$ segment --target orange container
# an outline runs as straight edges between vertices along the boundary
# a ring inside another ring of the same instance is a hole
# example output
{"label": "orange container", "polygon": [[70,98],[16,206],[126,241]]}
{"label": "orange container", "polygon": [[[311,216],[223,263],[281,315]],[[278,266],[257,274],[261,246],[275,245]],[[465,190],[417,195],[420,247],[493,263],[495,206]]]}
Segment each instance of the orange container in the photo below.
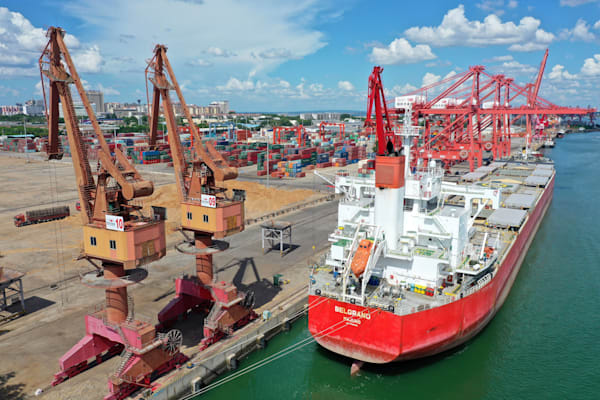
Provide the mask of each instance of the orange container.
{"label": "orange container", "polygon": [[405,156],[377,156],[376,161],[375,170],[376,186],[380,188],[399,188],[404,186],[405,177],[404,176],[404,170]]}

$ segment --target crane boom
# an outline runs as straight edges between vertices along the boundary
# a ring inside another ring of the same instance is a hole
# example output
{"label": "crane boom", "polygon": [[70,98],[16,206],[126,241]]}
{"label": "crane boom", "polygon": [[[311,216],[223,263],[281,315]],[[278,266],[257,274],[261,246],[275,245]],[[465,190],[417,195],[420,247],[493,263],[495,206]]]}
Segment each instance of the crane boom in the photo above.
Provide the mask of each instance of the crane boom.
{"label": "crane boom", "polygon": [[[63,113],[73,161],[81,205],[83,210],[82,217],[85,225],[95,220],[104,221],[109,203],[120,202],[124,212],[127,212],[127,200],[150,195],[154,192],[152,182],[144,180],[119,149],[115,147],[113,157],[88,99],[84,88],[63,39],[64,31],[59,28],[50,28],[48,32],[49,40],[39,60],[40,71],[50,82],[50,97],[46,112],[48,117],[49,135],[49,143],[48,158],[53,159],[62,158],[58,141],[58,100],[62,105]],[[98,153],[100,168],[97,182],[95,182],[88,159],[87,149],[82,140],[69,84],[74,84],[93,127],[94,134],[100,146]],[[111,177],[119,186],[118,194],[113,190],[108,190],[107,185]]]}
{"label": "crane boom", "polygon": [[548,56],[549,51],[550,50],[546,49],[544,56],[541,62],[536,81],[532,91],[530,101],[530,105],[531,107],[535,107],[536,102],[540,88],[542,79],[544,72],[546,63]]}

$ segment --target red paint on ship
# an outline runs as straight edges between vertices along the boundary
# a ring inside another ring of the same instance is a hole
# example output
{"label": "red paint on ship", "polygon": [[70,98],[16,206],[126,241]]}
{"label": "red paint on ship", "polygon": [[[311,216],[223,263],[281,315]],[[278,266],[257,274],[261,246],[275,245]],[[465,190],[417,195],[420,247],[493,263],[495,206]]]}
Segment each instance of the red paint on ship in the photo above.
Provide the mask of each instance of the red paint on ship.
{"label": "red paint on ship", "polygon": [[380,309],[359,306],[316,295],[309,295],[309,330],[319,344],[332,351],[351,358],[373,363],[383,363],[420,358],[436,354],[462,344],[478,333],[491,319],[500,308],[507,296],[519,271],[522,262],[552,199],[554,184],[553,176],[537,205],[528,218],[494,277],[485,287],[468,296],[445,305],[422,311],[400,316]]}

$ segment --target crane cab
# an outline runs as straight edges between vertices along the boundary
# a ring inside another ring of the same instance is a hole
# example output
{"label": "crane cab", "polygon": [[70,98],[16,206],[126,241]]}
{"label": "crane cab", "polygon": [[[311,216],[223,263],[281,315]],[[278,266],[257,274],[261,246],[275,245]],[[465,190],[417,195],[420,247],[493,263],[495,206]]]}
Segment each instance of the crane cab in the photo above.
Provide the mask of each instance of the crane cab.
{"label": "crane cab", "polygon": [[89,224],[83,227],[84,233],[84,256],[108,262],[123,264],[126,269],[132,269],[144,265],[162,258],[166,253],[165,220],[150,220],[132,221],[126,222],[121,230],[111,230],[101,224],[95,223]]}
{"label": "crane cab", "polygon": [[210,204],[199,204],[195,202],[185,202],[181,204],[181,225],[183,229],[199,232],[205,232],[210,233],[216,238],[222,238],[240,232],[244,230],[244,202],[222,199],[211,199]]}

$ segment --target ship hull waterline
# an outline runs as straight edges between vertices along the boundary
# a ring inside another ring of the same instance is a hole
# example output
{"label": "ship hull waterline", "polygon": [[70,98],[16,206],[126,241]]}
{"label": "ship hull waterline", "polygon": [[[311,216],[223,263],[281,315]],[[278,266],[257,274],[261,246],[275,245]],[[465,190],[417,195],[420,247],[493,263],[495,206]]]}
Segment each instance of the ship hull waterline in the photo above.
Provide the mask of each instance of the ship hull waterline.
{"label": "ship hull waterline", "polygon": [[552,200],[554,185],[553,176],[540,199],[506,254],[496,274],[486,286],[470,295],[441,306],[405,315],[399,315],[379,309],[359,306],[312,294],[309,297],[309,330],[318,343],[326,349],[353,359],[378,364],[415,359],[431,356],[459,346],[475,336],[483,329],[501,307],[509,293],[520,269],[522,263]]}

